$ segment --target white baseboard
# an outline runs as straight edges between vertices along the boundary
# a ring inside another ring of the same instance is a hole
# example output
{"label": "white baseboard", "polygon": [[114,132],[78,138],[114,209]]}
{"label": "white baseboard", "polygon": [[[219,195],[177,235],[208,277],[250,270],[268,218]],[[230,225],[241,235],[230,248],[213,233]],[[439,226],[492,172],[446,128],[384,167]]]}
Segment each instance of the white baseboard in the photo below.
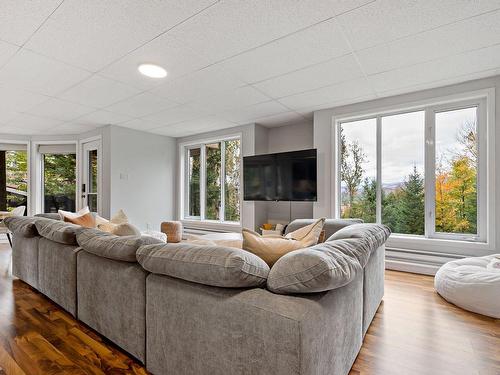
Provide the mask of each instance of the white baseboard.
{"label": "white baseboard", "polygon": [[385,265],[386,270],[392,270],[413,273],[428,275],[434,276],[439,268],[439,266],[422,264],[405,261],[386,260]]}
{"label": "white baseboard", "polygon": [[438,269],[444,264],[450,261],[463,258],[463,256],[443,253],[418,251],[404,249],[386,248],[386,269],[429,275],[435,275]]}

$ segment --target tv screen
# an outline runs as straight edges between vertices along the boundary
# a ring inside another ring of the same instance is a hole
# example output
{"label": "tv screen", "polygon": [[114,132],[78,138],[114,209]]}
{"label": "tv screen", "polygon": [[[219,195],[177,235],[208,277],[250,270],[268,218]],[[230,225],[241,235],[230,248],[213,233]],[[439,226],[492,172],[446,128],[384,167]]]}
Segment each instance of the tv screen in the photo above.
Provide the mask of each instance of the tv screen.
{"label": "tv screen", "polygon": [[251,156],[243,158],[244,184],[244,200],[251,201],[317,201],[317,149],[310,149],[308,150]]}

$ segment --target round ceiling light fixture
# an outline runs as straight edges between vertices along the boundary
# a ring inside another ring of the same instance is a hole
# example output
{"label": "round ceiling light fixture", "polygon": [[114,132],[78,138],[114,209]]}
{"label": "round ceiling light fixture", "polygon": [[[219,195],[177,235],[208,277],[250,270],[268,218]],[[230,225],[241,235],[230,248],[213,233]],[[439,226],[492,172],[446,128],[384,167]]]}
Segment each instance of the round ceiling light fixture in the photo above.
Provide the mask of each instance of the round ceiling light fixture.
{"label": "round ceiling light fixture", "polygon": [[146,63],[144,64],[140,64],[138,67],[139,72],[145,76],[152,78],[163,78],[167,76],[167,72],[163,67],[153,64]]}

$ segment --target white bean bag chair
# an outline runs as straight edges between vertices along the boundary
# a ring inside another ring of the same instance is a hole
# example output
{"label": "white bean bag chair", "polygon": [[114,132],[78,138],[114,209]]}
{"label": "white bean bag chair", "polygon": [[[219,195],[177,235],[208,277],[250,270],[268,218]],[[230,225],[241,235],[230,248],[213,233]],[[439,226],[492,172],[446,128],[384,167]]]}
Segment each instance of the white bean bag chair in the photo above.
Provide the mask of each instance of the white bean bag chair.
{"label": "white bean bag chair", "polygon": [[477,313],[495,318],[500,318],[500,254],[487,256],[467,258],[449,262],[443,265],[438,271],[435,276],[435,289],[446,300],[464,309]]}

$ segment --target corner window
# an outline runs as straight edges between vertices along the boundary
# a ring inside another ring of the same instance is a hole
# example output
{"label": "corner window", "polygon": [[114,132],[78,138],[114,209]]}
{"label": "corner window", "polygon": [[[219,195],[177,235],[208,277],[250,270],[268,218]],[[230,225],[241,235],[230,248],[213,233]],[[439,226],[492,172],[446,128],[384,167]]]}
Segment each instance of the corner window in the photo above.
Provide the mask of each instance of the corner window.
{"label": "corner window", "polygon": [[239,138],[229,138],[184,147],[184,158],[185,162],[184,169],[184,202],[183,219],[188,220],[193,220],[217,222],[240,222],[241,168],[241,143]]}
{"label": "corner window", "polygon": [[485,160],[487,154],[485,137],[486,121],[486,99],[480,99],[453,103],[445,105],[427,106],[415,110],[380,114],[366,118],[337,122],[337,166],[338,216],[345,218],[361,218],[366,222],[376,222],[388,225],[394,234],[432,238],[485,242],[487,232],[486,175]]}

